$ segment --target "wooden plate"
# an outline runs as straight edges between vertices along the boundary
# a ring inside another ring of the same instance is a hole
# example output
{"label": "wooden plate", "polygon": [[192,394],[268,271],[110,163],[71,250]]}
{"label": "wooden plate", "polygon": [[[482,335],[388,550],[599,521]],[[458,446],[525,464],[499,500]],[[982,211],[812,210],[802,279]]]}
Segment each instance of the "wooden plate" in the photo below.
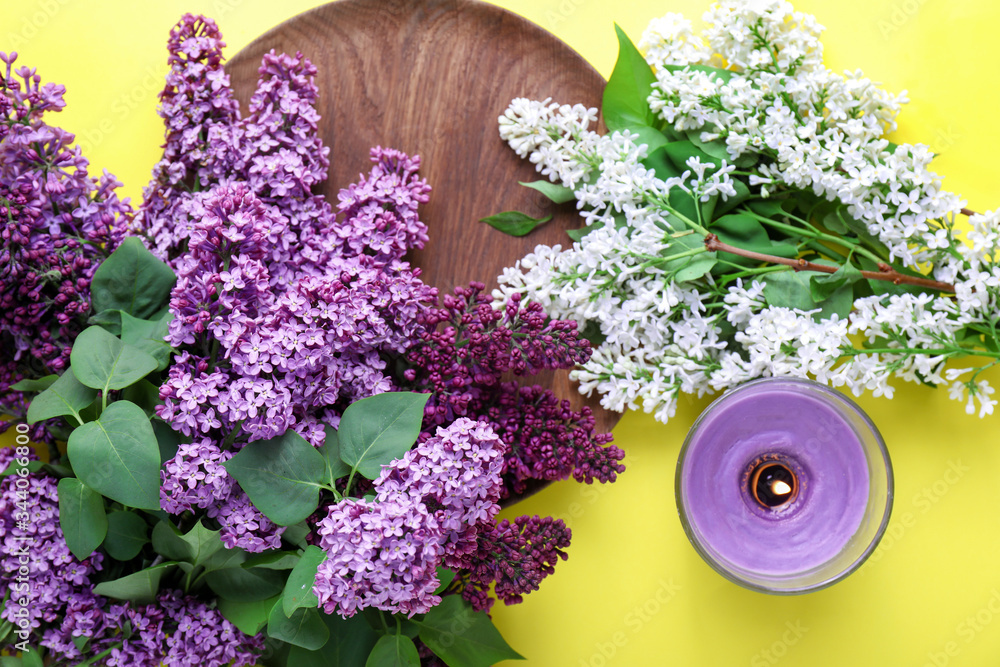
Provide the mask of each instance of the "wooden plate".
{"label": "wooden plate", "polygon": [[[423,279],[444,292],[477,279],[492,289],[500,272],[540,244],[568,244],[564,229],[580,226],[573,203],[555,206],[539,193],[517,184],[540,179],[532,164],[520,158],[499,138],[497,120],[515,96],[599,106],[605,80],[578,54],[552,34],[505,9],[472,0],[341,0],[299,15],[269,31],[240,51],[226,66],[243,109],[247,108],[262,56],[269,51],[305,54],[318,68],[320,134],[330,150],[330,175],[321,192],[335,203],[337,192],[369,169],[368,152],[376,144],[422,156],[421,173],[434,189],[420,215],[429,228],[430,242],[410,259],[423,270]],[[553,220],[526,237],[514,238],[500,233],[477,220],[504,210],[520,210],[537,217],[553,213]],[[599,431],[609,431],[620,415],[601,409],[595,398],[583,399],[564,372],[538,375],[531,380],[549,387],[578,408],[587,403],[595,411]]]}

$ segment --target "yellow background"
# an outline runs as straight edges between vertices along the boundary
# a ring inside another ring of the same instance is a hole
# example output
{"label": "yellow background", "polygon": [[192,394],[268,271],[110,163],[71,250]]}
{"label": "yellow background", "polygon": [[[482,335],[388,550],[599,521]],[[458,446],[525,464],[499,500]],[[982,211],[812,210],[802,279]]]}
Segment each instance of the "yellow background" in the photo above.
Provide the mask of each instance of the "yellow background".
{"label": "yellow background", "polygon": [[[860,402],[878,424],[890,448],[896,472],[896,504],[888,535],[872,560],[841,584],[814,594],[784,598],[749,592],[725,581],[703,564],[682,534],[673,500],[674,465],[685,431],[708,401],[685,400],[669,427],[641,414],[627,414],[615,430],[616,442],[626,450],[628,470],[614,485],[589,487],[564,482],[523,503],[513,512],[564,517],[575,532],[569,560],[520,606],[496,609],[495,618],[507,640],[534,666],[555,667],[677,665],[707,666],[768,665],[1000,665],[1000,444],[995,436],[999,417],[971,418],[942,391],[904,386],[892,400],[865,398]],[[21,52],[20,63],[37,67],[44,80],[66,84],[68,107],[57,122],[76,134],[96,172],[105,167],[125,182],[125,193],[137,200],[158,155],[163,130],[154,108],[165,70],[165,43],[168,30],[185,10],[216,17],[227,40],[229,56],[271,26],[318,3],[307,0],[141,0],[4,0],[0,23],[0,50]],[[827,65],[835,70],[859,68],[893,92],[908,88],[912,102],[904,111],[896,141],[924,141],[941,155],[935,164],[950,189],[963,193],[975,210],[994,208],[1000,199],[993,186],[1000,127],[996,122],[999,5],[982,0],[951,3],[940,0],[800,0],[795,8],[815,15],[823,26]],[[498,3],[556,33],[608,77],[616,55],[614,21],[636,40],[649,19],[673,10],[699,20],[708,1],[504,0]]]}

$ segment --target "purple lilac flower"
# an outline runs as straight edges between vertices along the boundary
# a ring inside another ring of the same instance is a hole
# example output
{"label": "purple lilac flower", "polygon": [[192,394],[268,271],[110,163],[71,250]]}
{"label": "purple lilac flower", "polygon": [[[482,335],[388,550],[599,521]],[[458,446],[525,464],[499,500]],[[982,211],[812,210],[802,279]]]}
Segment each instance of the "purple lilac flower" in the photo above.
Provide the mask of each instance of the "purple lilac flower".
{"label": "purple lilac flower", "polygon": [[[24,476],[14,474],[0,480],[0,558],[2,565],[0,572],[0,589],[9,596],[0,617],[17,625],[18,618],[25,618],[34,631],[65,617],[71,622],[88,623],[78,618],[79,608],[92,598],[90,576],[102,568],[103,556],[97,552],[82,561],[73,556],[66,544],[59,522],[58,496],[56,480],[38,472]],[[0,448],[0,470],[6,469],[14,460],[16,454],[20,459],[37,460],[35,453],[27,447]],[[29,604],[20,605],[22,599]]]}
{"label": "purple lilac flower", "polygon": [[594,433],[595,419],[587,406],[577,412],[547,389],[503,380],[507,374],[524,375],[550,369],[569,368],[590,358],[590,342],[578,337],[575,322],[548,320],[537,303],[522,304],[515,297],[502,309],[494,309],[491,296],[482,294],[483,284],[473,282],[469,288],[457,288],[454,295],[444,296],[442,308],[426,310],[421,317],[426,329],[418,343],[405,353],[410,367],[404,374],[406,387],[432,394],[425,411],[425,424],[444,424],[462,415],[488,422],[506,445],[503,498],[524,492],[530,480],[555,481],[573,477],[582,482],[612,482],[624,470],[622,450],[610,444],[612,435]]}
{"label": "purple lilac flower", "polygon": [[281,545],[281,536],[286,528],[273,523],[250,502],[249,496],[233,481],[230,494],[226,500],[217,505],[208,506],[207,516],[216,519],[220,525],[220,538],[227,549],[240,548],[251,553],[257,553],[272,549],[279,549]]}
{"label": "purple lilac flower", "polygon": [[426,612],[441,601],[434,593],[439,583],[436,572],[443,550],[441,529],[423,504],[345,500],[331,507],[327,515],[317,526],[319,544],[328,554],[318,569],[314,590],[324,611],[330,614],[336,612],[345,617],[352,617],[358,610],[370,607],[409,615]]}
{"label": "purple lilac flower", "polygon": [[426,612],[441,600],[433,594],[438,586],[437,565],[460,567],[477,549],[479,532],[492,530],[493,520],[499,510],[503,445],[487,425],[461,418],[385,468],[375,483],[375,502],[345,500],[331,507],[317,525],[319,544],[328,554],[318,570],[314,590],[328,614],[337,611],[347,617],[368,606],[411,615]]}
{"label": "purple lilac flower", "polygon": [[466,585],[462,596],[478,610],[489,610],[494,601],[488,594],[491,584],[495,595],[509,605],[521,602],[524,594],[537,590],[542,579],[553,572],[555,563],[568,557],[564,550],[570,544],[571,532],[560,519],[521,516],[511,523],[505,519],[488,531],[480,532],[476,551],[468,560]]}
{"label": "purple lilac flower", "polygon": [[475,550],[477,534],[498,514],[502,479],[504,445],[490,427],[482,423],[462,418],[447,427],[439,427],[436,434],[384,469],[375,483],[378,502],[422,504],[433,514],[443,535],[444,565],[460,568],[463,556]]}
{"label": "purple lilac flower", "polygon": [[[13,70],[17,54],[0,54],[0,150],[0,343],[8,352],[0,363],[0,410],[12,414],[25,414],[24,395],[8,389],[20,379],[61,372],[68,364],[72,340],[82,330],[90,309],[90,280],[102,260],[116,245],[111,229],[125,226],[132,214],[128,200],[120,201],[114,191],[122,184],[106,171],[99,179],[88,176],[89,163],[74,144],[74,135],[44,122],[45,114],[63,109],[65,87],[49,83],[43,85],[34,69],[23,67]],[[0,433],[8,428],[3,422]]]}
{"label": "purple lilac flower", "polygon": [[222,452],[211,439],[203,438],[189,444],[181,444],[175,456],[164,464],[161,474],[162,483],[160,488],[161,506],[164,510],[172,514],[178,514],[198,508],[204,509],[228,499],[232,492],[232,481],[222,464],[233,456],[231,452]]}

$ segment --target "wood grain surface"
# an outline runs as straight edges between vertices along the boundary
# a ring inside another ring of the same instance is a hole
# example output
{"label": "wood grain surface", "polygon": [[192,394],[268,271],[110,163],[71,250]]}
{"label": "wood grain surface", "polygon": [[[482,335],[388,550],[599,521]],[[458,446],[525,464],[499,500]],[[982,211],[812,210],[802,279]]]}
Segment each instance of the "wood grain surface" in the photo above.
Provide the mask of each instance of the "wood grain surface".
{"label": "wood grain surface", "polygon": [[[238,53],[226,66],[243,110],[256,86],[260,58],[269,51],[305,54],[318,68],[320,134],[330,150],[330,174],[321,191],[334,203],[337,192],[369,169],[368,152],[373,145],[389,146],[422,157],[421,173],[432,187],[430,201],[420,210],[431,239],[423,250],[413,252],[409,259],[423,270],[423,279],[443,292],[477,279],[492,289],[500,272],[540,244],[569,244],[564,229],[581,226],[573,202],[556,206],[539,193],[517,183],[540,179],[531,162],[521,159],[499,138],[497,120],[515,96],[599,107],[605,81],[577,52],[542,28],[504,9],[472,0],[341,0],[301,14],[267,32]],[[537,217],[554,214],[553,220],[524,238],[508,237],[477,220],[504,210],[520,210]],[[610,430],[620,415],[601,409],[595,398],[583,399],[564,372],[536,375],[531,381],[551,387],[560,397],[593,407],[599,430]]]}

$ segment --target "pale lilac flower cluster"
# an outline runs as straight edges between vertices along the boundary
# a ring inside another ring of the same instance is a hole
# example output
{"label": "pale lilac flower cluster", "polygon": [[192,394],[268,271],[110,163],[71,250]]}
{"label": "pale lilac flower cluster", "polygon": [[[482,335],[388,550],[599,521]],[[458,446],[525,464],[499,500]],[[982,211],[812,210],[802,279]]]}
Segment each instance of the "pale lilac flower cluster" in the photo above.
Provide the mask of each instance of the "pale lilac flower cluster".
{"label": "pale lilac flower cluster", "polygon": [[[87,605],[92,597],[90,577],[102,568],[103,554],[97,553],[82,561],[73,556],[66,544],[59,522],[59,505],[56,479],[40,473],[26,475],[12,474],[0,480],[0,560],[3,566],[0,572],[0,590],[8,597],[3,607],[2,618],[18,627],[22,619],[35,633],[35,644],[40,637],[42,629],[62,618],[88,623],[67,610],[80,603]],[[17,457],[21,463],[38,459],[28,447],[0,447],[0,470],[5,470]]]}
{"label": "pale lilac flower cluster", "polygon": [[[117,604],[93,593],[94,575],[102,569],[103,555],[98,551],[81,562],[69,551],[60,526],[57,480],[41,472],[22,476],[15,473],[0,480],[0,559],[4,568],[0,574],[0,586],[6,597],[2,617],[17,628],[22,621],[31,633],[26,645],[44,648],[54,659],[79,662],[108,650],[107,654],[92,664],[113,667],[220,667],[224,665],[253,665],[264,649],[264,635],[245,636],[217,611],[194,598],[171,590],[162,591],[154,605]],[[0,469],[6,469],[16,458],[35,460],[34,452],[28,447],[0,448]]]}
{"label": "pale lilac flower cluster", "polygon": [[460,418],[386,468],[375,483],[376,498],[372,501],[347,499],[331,507],[317,526],[319,544],[328,554],[318,570],[314,590],[326,612],[350,616],[366,606],[409,615],[426,612],[439,603],[436,567],[443,564],[460,568],[476,549],[478,533],[491,530],[499,505],[504,446],[488,425]]}
{"label": "pale lilac flower cluster", "polygon": [[[314,66],[302,57],[268,54],[261,63],[259,82],[245,118],[241,119],[222,66],[221,37],[211,20],[186,15],[171,35],[171,71],[161,110],[167,126],[167,144],[134,227],[174,267],[179,279],[171,295],[172,320],[167,341],[180,350],[160,390],[158,416],[199,445],[182,451],[164,467],[161,495],[164,508],[176,513],[204,507],[221,523],[224,543],[256,552],[277,545],[282,531],[256,510],[220,464],[246,442],[274,437],[291,428],[318,447],[324,440],[324,423],[333,423],[351,401],[393,389],[386,355],[402,353],[423,328],[416,316],[436,294],[401,257],[427,240],[426,227],[417,216],[417,205],[427,200],[428,184],[416,176],[419,160],[390,149],[372,149],[373,172],[341,193],[339,213],[311,189],[326,177],[328,150],[319,139]],[[196,468],[201,477],[186,477]]]}

